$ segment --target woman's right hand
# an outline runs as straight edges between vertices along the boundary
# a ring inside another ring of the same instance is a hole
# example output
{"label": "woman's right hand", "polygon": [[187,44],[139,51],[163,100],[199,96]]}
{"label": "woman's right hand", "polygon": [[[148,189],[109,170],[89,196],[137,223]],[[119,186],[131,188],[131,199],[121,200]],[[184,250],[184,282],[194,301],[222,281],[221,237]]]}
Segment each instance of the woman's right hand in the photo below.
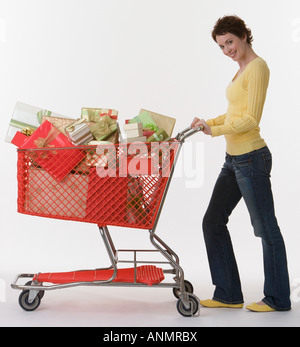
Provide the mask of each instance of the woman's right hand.
{"label": "woman's right hand", "polygon": [[200,119],[196,117],[195,117],[192,122],[191,125],[192,128],[197,128],[200,124],[199,125]]}
{"label": "woman's right hand", "polygon": [[211,135],[211,128],[209,127],[204,119],[200,119],[196,117],[195,117],[192,122],[191,125],[192,128],[197,128],[202,125],[203,127],[203,133],[207,135]]}

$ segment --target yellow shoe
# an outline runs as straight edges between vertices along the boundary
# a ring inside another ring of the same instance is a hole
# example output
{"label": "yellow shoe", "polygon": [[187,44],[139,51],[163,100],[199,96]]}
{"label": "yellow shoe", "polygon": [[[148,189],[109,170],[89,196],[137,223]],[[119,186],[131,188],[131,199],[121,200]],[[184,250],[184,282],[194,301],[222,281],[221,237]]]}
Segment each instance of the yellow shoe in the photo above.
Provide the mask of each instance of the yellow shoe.
{"label": "yellow shoe", "polygon": [[253,303],[251,304],[246,306],[246,310],[247,309],[254,312],[271,312],[276,311],[276,310],[265,304],[263,305],[258,305],[257,303]]}
{"label": "yellow shoe", "polygon": [[200,300],[200,304],[205,307],[212,308],[234,308],[239,309],[243,308],[243,303],[241,304],[226,304],[215,300],[211,300],[209,299],[207,300]]}

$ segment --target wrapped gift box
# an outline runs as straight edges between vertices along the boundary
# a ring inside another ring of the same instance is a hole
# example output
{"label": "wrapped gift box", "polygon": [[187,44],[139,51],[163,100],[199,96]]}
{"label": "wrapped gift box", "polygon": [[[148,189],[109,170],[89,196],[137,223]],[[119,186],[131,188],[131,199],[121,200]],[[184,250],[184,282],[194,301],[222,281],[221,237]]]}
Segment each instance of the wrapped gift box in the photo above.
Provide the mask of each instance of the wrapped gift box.
{"label": "wrapped gift box", "polygon": [[131,129],[130,126],[138,125],[139,126],[141,124],[142,128],[142,136],[146,137],[146,139],[155,133],[155,131],[148,128],[144,128],[142,123],[133,123],[128,123],[132,120],[126,119],[125,122],[124,129],[126,132],[125,127],[129,126],[129,129]]}
{"label": "wrapped gift box", "polygon": [[98,122],[102,116],[107,115],[111,118],[113,119],[117,119],[118,115],[118,111],[113,109],[97,108],[89,108],[83,107],[81,110],[81,118],[91,122]]}
{"label": "wrapped gift box", "polygon": [[75,145],[82,145],[86,144],[94,139],[88,124],[87,123],[84,119],[78,119],[70,124],[65,128],[65,132],[67,136],[74,146]]}
{"label": "wrapped gift box", "polygon": [[128,131],[139,130],[139,131],[143,130],[143,124],[141,123],[126,123],[128,124],[124,124],[123,128],[125,132]]}
{"label": "wrapped gift box", "polygon": [[28,139],[28,138],[29,137],[24,134],[18,131],[17,131],[13,138],[12,137],[11,143],[17,146],[18,147],[22,147]]}
{"label": "wrapped gift box", "polygon": [[19,207],[23,212],[37,215],[53,217],[59,217],[81,219],[85,217],[86,213],[86,207],[88,187],[88,176],[77,174],[69,174],[60,182],[54,179],[48,172],[41,168],[30,166],[28,170],[28,179],[24,205]]}
{"label": "wrapped gift box", "polygon": [[149,112],[140,112],[140,114],[136,117],[135,117],[128,122],[129,124],[136,123],[142,123],[143,127],[143,128],[147,128],[148,130],[157,131],[158,129],[158,127],[156,123],[153,119]]}
{"label": "wrapped gift box", "polygon": [[114,119],[107,115],[104,115],[93,125],[90,128],[90,130],[96,140],[99,141],[107,140],[108,138],[109,137],[117,131],[116,119]]}
{"label": "wrapped gift box", "polygon": [[42,110],[34,106],[29,105],[19,102],[17,102],[10,122],[5,141],[7,142],[11,142],[17,132],[17,131],[21,131],[25,130],[31,132],[37,129],[41,124],[38,118],[37,113]]}
{"label": "wrapped gift box", "polygon": [[136,129],[134,130],[129,130],[125,131],[126,136],[127,138],[138,137],[143,136],[143,130]]}
{"label": "wrapped gift box", "polygon": [[[165,130],[169,137],[171,137],[176,121],[176,119],[171,117],[166,116],[150,111],[143,109],[141,109],[139,114],[138,117],[151,117],[151,118],[159,128],[161,128]],[[158,130],[157,128],[156,131]]]}
{"label": "wrapped gift box", "polygon": [[[57,129],[49,122],[45,121],[38,128],[23,144],[18,147],[24,149],[47,148],[47,150],[34,151],[30,152],[33,161],[37,163],[51,174],[58,180],[62,180],[80,161],[84,158],[85,154],[83,150],[77,149],[69,141],[66,136]],[[69,149],[65,149],[64,147],[69,147]]]}
{"label": "wrapped gift box", "polygon": [[170,138],[166,132],[165,130],[160,128],[158,131],[157,131],[147,139],[147,142],[157,142],[168,141]]}
{"label": "wrapped gift box", "polygon": [[19,102],[17,102],[10,122],[5,141],[7,142],[11,142],[15,135],[17,131],[23,132],[24,134],[29,135],[37,129],[41,125],[43,116],[64,117],[52,112],[47,110],[44,110],[38,107]]}
{"label": "wrapped gift box", "polygon": [[42,118],[42,122],[46,121],[46,120],[48,121],[56,127],[61,132],[66,135],[65,130],[66,127],[75,121],[75,119],[69,118],[65,118],[50,116],[43,116]]}
{"label": "wrapped gift box", "polygon": [[118,111],[113,109],[99,108],[89,108],[83,107],[81,110],[81,118],[85,120],[89,125],[89,126],[94,138],[98,141],[102,141],[104,140],[108,141],[112,143],[118,143],[119,139],[119,133],[117,130],[117,125]]}
{"label": "wrapped gift box", "polygon": [[124,138],[124,142],[130,143],[137,142],[145,142],[147,137],[143,136],[143,124],[141,123],[127,123],[129,124],[125,124],[123,127],[125,134]]}

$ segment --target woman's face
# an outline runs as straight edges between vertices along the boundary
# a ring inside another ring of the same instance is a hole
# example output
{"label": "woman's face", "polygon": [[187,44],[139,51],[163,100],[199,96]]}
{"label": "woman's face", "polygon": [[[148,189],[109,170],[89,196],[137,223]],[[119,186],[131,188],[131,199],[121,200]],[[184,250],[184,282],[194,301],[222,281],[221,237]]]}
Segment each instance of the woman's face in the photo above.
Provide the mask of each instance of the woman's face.
{"label": "woman's face", "polygon": [[225,55],[231,58],[235,61],[239,61],[242,60],[245,55],[248,44],[246,34],[244,39],[241,39],[235,35],[230,33],[226,33],[228,34],[220,35],[216,36],[216,40],[219,46]]}

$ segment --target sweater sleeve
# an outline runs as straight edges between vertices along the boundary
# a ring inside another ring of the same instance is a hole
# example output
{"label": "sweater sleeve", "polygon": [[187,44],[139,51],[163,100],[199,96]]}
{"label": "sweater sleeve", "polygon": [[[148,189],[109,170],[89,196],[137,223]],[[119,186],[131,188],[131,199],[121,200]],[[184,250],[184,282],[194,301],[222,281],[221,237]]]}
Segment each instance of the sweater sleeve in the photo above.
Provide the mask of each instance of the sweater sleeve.
{"label": "sweater sleeve", "polygon": [[247,86],[248,90],[247,111],[239,117],[230,117],[226,124],[213,126],[211,129],[213,137],[221,135],[232,134],[237,134],[249,131],[254,128],[258,126],[260,121],[266,96],[269,80],[269,70],[266,64],[253,64],[247,73]]}
{"label": "sweater sleeve", "polygon": [[211,127],[214,126],[223,125],[226,117],[226,114],[222,114],[224,115],[221,115],[213,119],[209,119],[205,122]]}

